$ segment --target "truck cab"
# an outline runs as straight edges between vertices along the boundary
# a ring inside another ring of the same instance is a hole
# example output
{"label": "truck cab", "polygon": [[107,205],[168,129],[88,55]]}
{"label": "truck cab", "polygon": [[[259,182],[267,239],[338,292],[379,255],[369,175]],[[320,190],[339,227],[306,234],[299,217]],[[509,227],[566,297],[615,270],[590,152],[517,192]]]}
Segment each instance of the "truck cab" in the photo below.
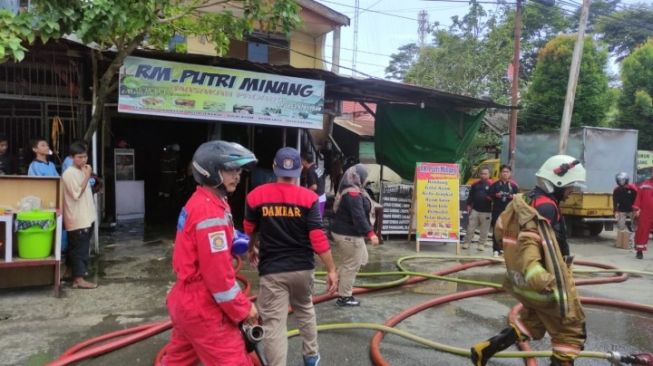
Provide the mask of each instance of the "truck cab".
{"label": "truck cab", "polygon": [[472,174],[465,184],[470,186],[475,183],[480,179],[479,175],[481,168],[490,168],[490,178],[493,182],[499,180],[500,168],[501,164],[499,159],[486,159],[473,168]]}

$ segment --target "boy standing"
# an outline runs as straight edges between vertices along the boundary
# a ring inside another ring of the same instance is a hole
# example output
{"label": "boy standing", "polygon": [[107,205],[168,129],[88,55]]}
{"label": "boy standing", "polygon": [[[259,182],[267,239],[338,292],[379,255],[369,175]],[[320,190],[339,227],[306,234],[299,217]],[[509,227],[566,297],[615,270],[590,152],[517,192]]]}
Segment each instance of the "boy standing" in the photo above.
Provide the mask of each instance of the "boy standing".
{"label": "boy standing", "polygon": [[79,143],[73,143],[70,148],[73,164],[70,168],[65,171],[62,178],[64,190],[64,226],[68,233],[69,248],[67,262],[72,265],[73,288],[92,289],[98,286],[94,283],[88,282],[84,278],[87,271],[90,241],[96,216],[96,212],[92,194],[88,184],[91,177],[92,169],[87,163],[88,158],[86,146]]}
{"label": "boy standing", "polygon": [[50,150],[48,142],[42,138],[37,138],[32,141],[32,150],[35,154],[35,158],[29,166],[28,173],[29,176],[59,177],[59,175],[54,164],[47,159],[50,154]]}
{"label": "boy standing", "polygon": [[7,175],[14,174],[14,163],[11,155],[8,150],[9,146],[7,137],[3,134],[0,134],[0,175]]}

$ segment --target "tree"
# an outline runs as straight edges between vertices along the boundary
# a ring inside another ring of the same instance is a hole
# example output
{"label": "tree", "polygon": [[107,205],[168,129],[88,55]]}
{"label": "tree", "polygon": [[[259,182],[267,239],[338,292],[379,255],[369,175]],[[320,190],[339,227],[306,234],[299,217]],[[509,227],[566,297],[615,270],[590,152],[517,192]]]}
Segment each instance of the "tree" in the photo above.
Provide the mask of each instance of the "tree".
{"label": "tree", "polygon": [[653,39],[649,39],[647,43],[638,48],[630,55],[623,60],[621,76],[622,82],[622,91],[619,103],[620,114],[619,119],[619,125],[624,128],[633,128],[639,130],[639,149],[653,150]]}
{"label": "tree", "polygon": [[501,9],[496,13],[487,13],[478,2],[472,1],[469,12],[462,18],[452,17],[453,24],[448,30],[436,29],[433,34],[434,44],[422,48],[417,60],[405,75],[405,81],[418,85],[475,97],[488,96],[496,100],[505,99],[509,85],[505,77],[506,69],[510,61],[512,52],[511,32],[500,20],[505,16]]}
{"label": "tree", "polygon": [[[107,96],[118,87],[117,73],[123,62],[136,48],[145,44],[162,49],[174,35],[195,36],[204,36],[215,45],[217,52],[222,55],[227,50],[231,39],[241,39],[256,29],[267,32],[288,32],[300,23],[298,4],[293,0],[138,0],[36,0],[31,11],[20,14],[21,26],[11,35],[28,43],[33,41],[34,35],[24,31],[24,24],[37,24],[34,34],[57,35],[73,33],[86,44],[94,44],[97,48],[93,51],[94,79],[94,105],[92,117],[84,138],[89,141],[99,125]],[[95,71],[102,53],[111,50],[115,52],[100,76]],[[4,38],[0,38],[0,47],[12,46]],[[14,52],[14,58],[18,59],[21,53]]]}
{"label": "tree", "polygon": [[595,29],[600,35],[600,39],[608,45],[608,49],[613,55],[617,57],[617,61],[621,61],[640,45],[646,42],[648,38],[653,36],[653,5],[645,4],[636,4],[607,16],[600,17],[597,21]]}
{"label": "tree", "polygon": [[404,80],[406,74],[412,65],[414,64],[418,57],[420,48],[414,43],[409,43],[398,48],[398,52],[391,55],[389,64],[385,71],[387,79]]}
{"label": "tree", "polygon": [[[535,2],[529,2],[525,7],[524,5],[520,65],[520,79],[525,82],[529,82],[532,78],[539,51],[546,43],[570,27],[570,20],[559,7],[553,6],[545,6]],[[514,11],[510,11],[507,22],[513,30],[514,28]],[[509,37],[513,37],[512,31]]]}
{"label": "tree", "polygon": [[[586,28],[586,33],[594,33],[596,29],[595,28],[600,19],[613,16],[611,15],[616,12],[621,3],[621,0],[593,0],[590,6]],[[571,18],[573,32],[577,32],[579,25],[581,10],[580,4],[577,10],[576,10]]]}
{"label": "tree", "polygon": [[[520,115],[520,125],[524,130],[533,131],[542,131],[558,129],[560,125],[564,104],[573,50],[576,39],[576,35],[561,35],[550,41],[540,50],[532,81],[525,96],[525,110]],[[597,126],[602,123],[610,106],[610,95],[608,85],[608,78],[605,72],[607,61],[607,52],[599,50],[589,36],[585,40],[579,78],[575,96],[574,107],[571,124],[572,127],[589,126]]]}
{"label": "tree", "polygon": [[501,136],[490,129],[484,124],[482,124],[469,148],[465,152],[463,157],[459,162],[461,169],[461,181],[466,182],[472,175],[474,168],[479,165],[483,161],[490,158],[495,158],[487,152],[487,147],[493,147],[500,151],[502,142]]}
{"label": "tree", "polygon": [[26,46],[31,45],[36,39],[40,39],[44,43],[53,37],[58,37],[62,34],[59,24],[55,21],[41,17],[34,17],[33,14],[24,11],[20,11],[16,14],[6,9],[0,8],[0,63],[10,60],[21,61],[24,57],[27,50]]}

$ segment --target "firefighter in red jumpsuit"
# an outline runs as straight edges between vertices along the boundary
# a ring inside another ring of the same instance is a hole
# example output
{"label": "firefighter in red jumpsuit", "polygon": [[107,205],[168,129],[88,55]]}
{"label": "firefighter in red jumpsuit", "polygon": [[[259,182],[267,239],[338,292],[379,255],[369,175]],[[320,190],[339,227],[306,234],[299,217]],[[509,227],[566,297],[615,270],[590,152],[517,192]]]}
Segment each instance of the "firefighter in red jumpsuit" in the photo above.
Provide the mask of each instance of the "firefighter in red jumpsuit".
{"label": "firefighter in red jumpsuit", "polygon": [[647,245],[650,231],[653,229],[653,176],[645,181],[639,186],[639,190],[633,206],[634,213],[634,217],[639,219],[635,236],[635,242],[636,258],[643,259],[643,252],[647,250]]}
{"label": "firefighter in red jumpsuit", "polygon": [[230,208],[226,196],[236,190],[240,177],[241,169],[254,165],[257,161],[253,153],[238,144],[222,141],[211,141],[201,145],[195,152],[192,163],[194,177],[199,185],[180,213],[173,255],[173,268],[176,274],[176,282],[167,299],[167,305],[173,326],[171,338],[162,364],[168,366],[195,365],[200,361],[207,366],[252,366],[238,326],[242,322],[252,323],[258,319],[258,311],[241,290],[235,276],[231,252],[234,230]]}

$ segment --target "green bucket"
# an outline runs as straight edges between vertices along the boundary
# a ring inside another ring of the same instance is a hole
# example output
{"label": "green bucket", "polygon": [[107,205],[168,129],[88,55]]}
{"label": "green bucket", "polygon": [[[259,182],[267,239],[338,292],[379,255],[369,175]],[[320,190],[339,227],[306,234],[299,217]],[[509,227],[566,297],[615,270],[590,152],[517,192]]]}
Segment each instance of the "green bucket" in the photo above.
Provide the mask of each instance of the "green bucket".
{"label": "green bucket", "polygon": [[17,213],[17,222],[32,221],[48,221],[48,227],[44,228],[38,225],[23,229],[19,229],[17,233],[18,247],[18,257],[28,259],[36,259],[45,258],[51,255],[52,251],[54,231],[56,227],[54,217],[54,212],[50,212],[34,210],[32,211],[21,212]]}

